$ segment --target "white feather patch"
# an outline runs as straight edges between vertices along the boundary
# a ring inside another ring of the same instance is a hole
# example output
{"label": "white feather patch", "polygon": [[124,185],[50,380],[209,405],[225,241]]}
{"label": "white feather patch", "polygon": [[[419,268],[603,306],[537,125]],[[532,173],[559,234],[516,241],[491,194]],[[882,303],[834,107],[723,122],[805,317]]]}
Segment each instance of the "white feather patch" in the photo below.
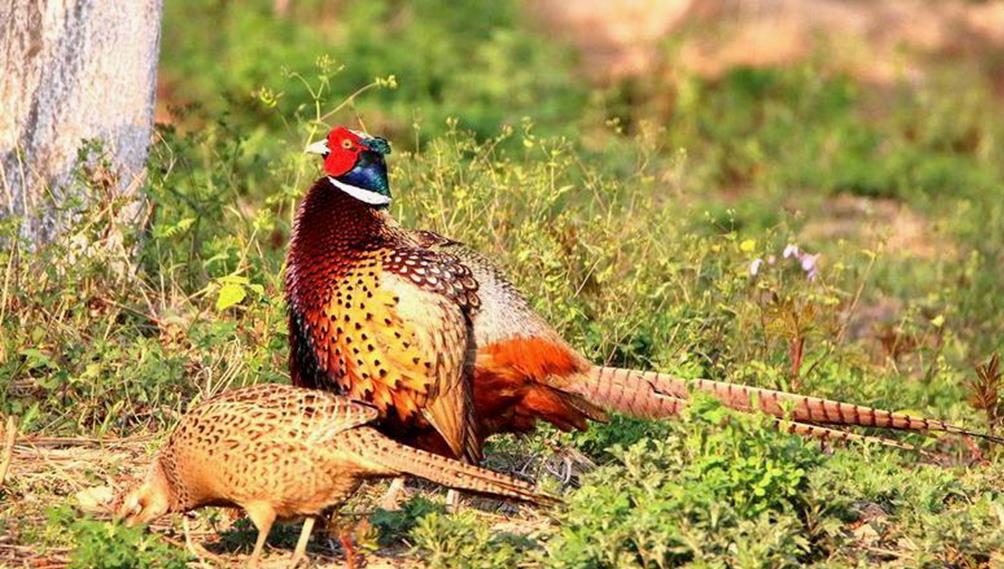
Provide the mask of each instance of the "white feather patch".
{"label": "white feather patch", "polygon": [[334,186],[356,199],[371,205],[388,205],[391,201],[391,197],[353,185],[344,183],[334,178],[329,176],[328,179]]}

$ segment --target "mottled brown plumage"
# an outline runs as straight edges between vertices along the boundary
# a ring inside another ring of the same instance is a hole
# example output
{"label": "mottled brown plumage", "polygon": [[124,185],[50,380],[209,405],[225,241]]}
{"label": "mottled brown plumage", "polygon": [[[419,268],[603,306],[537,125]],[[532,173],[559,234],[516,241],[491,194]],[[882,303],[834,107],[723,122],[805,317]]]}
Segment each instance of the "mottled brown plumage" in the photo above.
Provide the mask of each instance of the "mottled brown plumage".
{"label": "mottled brown plumage", "polygon": [[260,532],[252,559],[257,559],[274,520],[307,517],[293,561],[302,557],[315,517],[345,501],[365,479],[409,475],[422,477],[437,483],[474,492],[540,503],[553,503],[556,499],[537,493],[531,485],[503,475],[396,443],[369,426],[379,415],[377,408],[326,392],[281,385],[261,385],[229,391],[191,410],[182,420],[158,454],[142,484],[128,493],[118,512],[130,523],[145,523],[167,512],[182,512],[209,505],[243,507]]}

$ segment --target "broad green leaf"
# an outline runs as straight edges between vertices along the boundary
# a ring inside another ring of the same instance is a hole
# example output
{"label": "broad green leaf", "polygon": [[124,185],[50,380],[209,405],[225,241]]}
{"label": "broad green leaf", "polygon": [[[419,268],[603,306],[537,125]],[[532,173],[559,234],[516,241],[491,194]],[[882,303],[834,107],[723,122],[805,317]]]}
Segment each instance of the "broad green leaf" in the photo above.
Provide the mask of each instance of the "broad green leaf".
{"label": "broad green leaf", "polygon": [[246,290],[241,284],[226,284],[220,288],[216,304],[216,309],[222,311],[243,301],[246,296]]}

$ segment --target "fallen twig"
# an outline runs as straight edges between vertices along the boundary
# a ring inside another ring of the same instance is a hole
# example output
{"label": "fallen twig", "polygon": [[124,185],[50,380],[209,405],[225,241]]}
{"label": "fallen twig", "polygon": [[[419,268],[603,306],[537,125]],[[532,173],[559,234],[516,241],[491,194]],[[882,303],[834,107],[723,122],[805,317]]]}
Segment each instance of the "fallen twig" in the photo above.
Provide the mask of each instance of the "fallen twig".
{"label": "fallen twig", "polygon": [[66,548],[54,548],[41,554],[35,546],[0,544],[0,565],[6,562],[16,563],[17,565],[34,569],[57,569],[65,567],[69,564],[69,559],[64,555],[70,551]]}
{"label": "fallen twig", "polygon": [[116,438],[63,437],[27,437],[23,438],[23,442],[36,446],[44,447],[55,446],[94,446],[111,447],[127,445],[151,441],[156,438],[152,436],[140,436],[138,437]]}
{"label": "fallen twig", "polygon": [[219,562],[220,558],[207,550],[199,544],[195,543],[192,537],[192,533],[187,516],[182,516],[182,521],[184,536],[184,544],[186,548],[197,560],[200,567],[209,567],[205,562],[207,558],[214,561]]}

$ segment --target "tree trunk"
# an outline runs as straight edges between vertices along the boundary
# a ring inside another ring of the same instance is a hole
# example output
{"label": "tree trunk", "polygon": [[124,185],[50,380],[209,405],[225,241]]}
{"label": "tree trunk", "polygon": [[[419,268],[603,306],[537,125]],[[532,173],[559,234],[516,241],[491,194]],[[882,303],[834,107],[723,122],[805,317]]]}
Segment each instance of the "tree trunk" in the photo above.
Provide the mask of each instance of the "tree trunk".
{"label": "tree trunk", "polygon": [[0,0],[0,218],[12,215],[25,216],[21,234],[34,239],[50,238],[61,224],[60,204],[77,193],[70,179],[84,140],[99,141],[111,166],[108,187],[120,193],[135,193],[141,179],[151,137],[162,6],[162,0]]}

